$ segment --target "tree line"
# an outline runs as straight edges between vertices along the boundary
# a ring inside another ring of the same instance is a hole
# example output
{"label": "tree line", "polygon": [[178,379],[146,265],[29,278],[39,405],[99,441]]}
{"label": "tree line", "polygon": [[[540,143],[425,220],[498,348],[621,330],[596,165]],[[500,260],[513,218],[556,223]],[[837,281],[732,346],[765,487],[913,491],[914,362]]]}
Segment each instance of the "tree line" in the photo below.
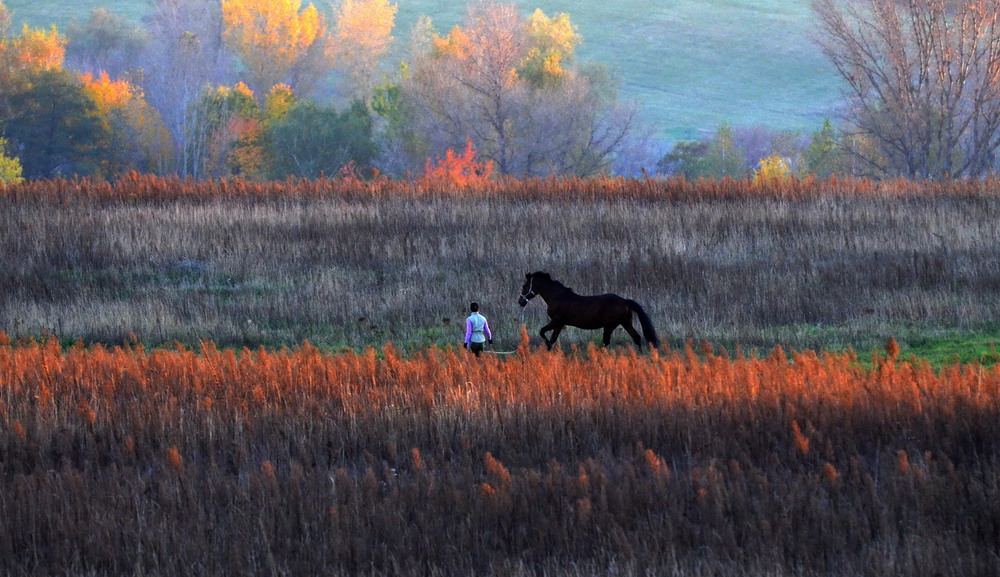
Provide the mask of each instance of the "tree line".
{"label": "tree line", "polygon": [[346,169],[362,174],[374,168],[398,176],[423,172],[428,162],[472,145],[498,175],[533,176],[557,173],[582,175],[608,171],[636,125],[634,110],[619,103],[611,73],[600,66],[576,62],[574,51],[582,39],[565,13],[550,17],[539,10],[524,17],[516,6],[485,0],[470,4],[462,24],[443,34],[424,16],[410,33],[403,65],[388,66],[396,8],[386,0],[341,0],[329,21],[313,4],[302,6],[298,0],[157,0],[141,28],[103,9],[94,10],[86,22],[72,24],[65,34],[55,29],[12,31],[10,13],[0,2],[0,120],[7,171],[19,165],[26,178],[88,173],[110,177],[128,170],[202,178],[239,176],[253,179],[334,175]]}
{"label": "tree line", "polygon": [[[266,179],[383,173],[398,176],[460,171],[524,177],[562,174],[579,176],[630,170],[649,133],[633,104],[620,102],[612,69],[574,57],[582,39],[567,14],[522,13],[516,5],[490,0],[472,0],[461,24],[444,33],[423,16],[401,41],[394,38],[396,7],[387,0],[339,0],[329,16],[297,0],[156,0],[141,26],[100,8],[65,31],[12,27],[12,15],[0,1],[0,180],[81,174],[111,177],[129,171],[203,178]],[[994,173],[1000,136],[1000,0],[862,0],[816,0],[817,40],[846,85],[841,113],[811,135],[724,124],[700,139],[677,142],[658,160],[640,159],[658,172],[693,177],[780,177],[803,174],[949,179]]]}

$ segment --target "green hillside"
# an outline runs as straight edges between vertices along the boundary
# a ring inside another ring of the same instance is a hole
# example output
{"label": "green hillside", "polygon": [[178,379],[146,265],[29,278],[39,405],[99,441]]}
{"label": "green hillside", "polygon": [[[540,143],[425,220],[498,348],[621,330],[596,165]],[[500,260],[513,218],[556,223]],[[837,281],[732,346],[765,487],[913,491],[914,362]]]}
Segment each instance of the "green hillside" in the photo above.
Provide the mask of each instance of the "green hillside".
{"label": "green hillside", "polygon": [[[620,0],[613,2],[554,0],[520,1],[526,12],[537,7],[549,14],[567,12],[585,40],[578,54],[583,59],[608,64],[621,78],[624,98],[638,102],[643,116],[662,135],[672,139],[695,137],[725,121],[735,125],[761,124],[774,128],[810,131],[818,128],[839,102],[839,83],[827,61],[809,38],[813,24],[808,2],[793,0]],[[118,0],[81,0],[71,3],[40,0],[5,0],[16,21],[64,29],[72,18],[84,19],[93,7],[104,6],[139,21],[152,3]],[[398,0],[397,39],[405,42],[413,22],[422,14],[430,16],[442,34],[461,21],[466,3],[452,0]],[[326,1],[316,3],[321,8],[330,8]]]}

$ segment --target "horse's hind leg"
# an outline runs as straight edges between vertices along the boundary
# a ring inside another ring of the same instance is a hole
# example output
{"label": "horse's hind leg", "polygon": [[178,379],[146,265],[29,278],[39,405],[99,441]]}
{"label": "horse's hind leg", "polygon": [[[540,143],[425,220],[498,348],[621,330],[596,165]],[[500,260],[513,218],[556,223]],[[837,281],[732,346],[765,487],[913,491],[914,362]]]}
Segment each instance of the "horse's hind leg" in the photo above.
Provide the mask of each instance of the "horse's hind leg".
{"label": "horse's hind leg", "polygon": [[623,327],[629,335],[630,335],[636,346],[641,346],[641,337],[637,330],[633,327],[631,320],[630,320],[623,323],[622,324]]}

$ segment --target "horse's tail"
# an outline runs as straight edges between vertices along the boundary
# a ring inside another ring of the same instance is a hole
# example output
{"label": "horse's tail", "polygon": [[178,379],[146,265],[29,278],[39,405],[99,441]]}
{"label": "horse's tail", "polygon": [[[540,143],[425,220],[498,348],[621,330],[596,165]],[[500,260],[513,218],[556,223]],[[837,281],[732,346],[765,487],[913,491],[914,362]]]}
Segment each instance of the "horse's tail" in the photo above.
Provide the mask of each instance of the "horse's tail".
{"label": "horse's tail", "polygon": [[642,329],[643,335],[647,342],[655,348],[659,347],[659,340],[657,334],[650,318],[639,304],[635,300],[625,299],[629,308],[638,318]]}

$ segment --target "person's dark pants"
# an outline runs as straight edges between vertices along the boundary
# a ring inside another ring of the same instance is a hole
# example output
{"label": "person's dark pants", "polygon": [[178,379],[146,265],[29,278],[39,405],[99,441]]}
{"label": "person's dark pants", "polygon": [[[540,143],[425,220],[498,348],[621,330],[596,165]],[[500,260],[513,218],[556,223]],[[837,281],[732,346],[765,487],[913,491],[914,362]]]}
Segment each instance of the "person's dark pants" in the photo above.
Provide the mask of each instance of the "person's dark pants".
{"label": "person's dark pants", "polygon": [[478,357],[484,348],[484,342],[469,342],[469,350],[475,354]]}

